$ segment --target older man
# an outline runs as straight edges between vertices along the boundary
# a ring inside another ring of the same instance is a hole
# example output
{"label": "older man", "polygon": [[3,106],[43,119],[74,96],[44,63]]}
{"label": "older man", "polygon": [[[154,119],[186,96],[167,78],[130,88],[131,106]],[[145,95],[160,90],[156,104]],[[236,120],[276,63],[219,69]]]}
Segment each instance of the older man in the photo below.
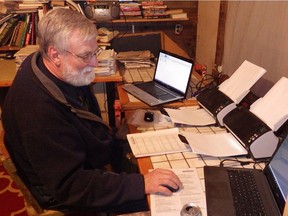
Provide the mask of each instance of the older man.
{"label": "older man", "polygon": [[178,177],[171,170],[158,169],[144,176],[138,173],[127,174],[105,171],[105,166],[111,162],[111,150],[116,143],[109,127],[101,119],[98,105],[89,85],[94,78],[93,67],[97,66],[97,55],[100,51],[97,44],[97,33],[95,25],[78,12],[65,9],[54,9],[47,13],[41,20],[38,27],[39,51],[27,57],[21,66],[5,100],[2,114],[3,124],[5,132],[5,143],[18,170],[20,175],[37,200],[43,208],[72,212],[78,211],[101,212],[116,212],[121,213],[148,210],[145,194],[160,193],[171,196],[172,192],[162,185],[168,185],[174,188],[182,187]]}

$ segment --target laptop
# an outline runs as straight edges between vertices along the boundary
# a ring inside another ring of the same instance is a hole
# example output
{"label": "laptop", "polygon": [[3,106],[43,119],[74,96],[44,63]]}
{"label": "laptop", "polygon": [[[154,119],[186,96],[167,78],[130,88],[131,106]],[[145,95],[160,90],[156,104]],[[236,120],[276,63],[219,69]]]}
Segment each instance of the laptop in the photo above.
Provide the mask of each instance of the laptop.
{"label": "laptop", "polygon": [[150,106],[154,106],[166,103],[180,100],[185,99],[188,89],[194,63],[193,60],[185,58],[181,56],[168,52],[164,50],[160,50],[159,52],[157,64],[156,64],[154,76],[152,81],[137,83],[123,85],[123,89]]}
{"label": "laptop", "polygon": [[[266,166],[263,171],[255,169],[205,166],[204,168],[205,190],[206,195],[207,211],[208,215],[218,216],[249,215],[270,215],[274,216],[283,214],[284,209],[288,192],[288,135],[283,141],[279,148],[277,149],[269,163]],[[239,183],[233,183],[236,175],[241,176],[241,180],[246,179],[250,182],[242,187],[239,180],[235,180]],[[242,191],[242,189],[246,191],[248,187],[255,184],[252,192]],[[244,202],[240,201],[236,191],[243,193],[239,196],[244,198]],[[252,198],[257,198],[255,203]],[[243,177],[247,175],[249,177]]]}

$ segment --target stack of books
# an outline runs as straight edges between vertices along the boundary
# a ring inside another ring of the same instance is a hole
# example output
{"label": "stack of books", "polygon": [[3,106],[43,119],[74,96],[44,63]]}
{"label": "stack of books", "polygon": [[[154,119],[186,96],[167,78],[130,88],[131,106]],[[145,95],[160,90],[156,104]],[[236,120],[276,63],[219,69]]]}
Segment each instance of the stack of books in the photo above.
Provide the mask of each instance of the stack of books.
{"label": "stack of books", "polygon": [[27,45],[27,46],[22,48],[16,53],[15,53],[14,57],[15,55],[16,71],[17,71],[20,66],[27,56],[28,56],[32,53],[38,50],[39,46],[37,45]]}
{"label": "stack of books", "polygon": [[141,3],[142,13],[144,18],[165,18],[167,17],[166,8],[167,10],[167,5],[162,2],[164,1],[142,1]]}
{"label": "stack of books", "polygon": [[142,17],[140,7],[140,3],[136,2],[121,2],[120,5],[120,17],[126,18],[133,17],[133,18],[138,17]]}
{"label": "stack of books", "polygon": [[106,49],[108,50],[103,50],[97,58],[98,62],[98,66],[94,68],[94,72],[96,76],[108,76],[116,73],[116,54],[114,50],[112,49]]}
{"label": "stack of books", "polygon": [[156,65],[155,64],[151,59],[155,58],[154,57],[153,53],[152,53],[148,50],[144,50],[142,51],[135,51],[119,52],[117,55],[116,59],[119,61],[124,64],[125,68],[129,69],[134,68],[145,68],[143,67],[149,68]]}
{"label": "stack of books", "polygon": [[169,17],[173,19],[184,19],[188,18],[188,17],[187,13],[182,10],[184,9],[169,9],[171,10],[167,10],[166,12]]}

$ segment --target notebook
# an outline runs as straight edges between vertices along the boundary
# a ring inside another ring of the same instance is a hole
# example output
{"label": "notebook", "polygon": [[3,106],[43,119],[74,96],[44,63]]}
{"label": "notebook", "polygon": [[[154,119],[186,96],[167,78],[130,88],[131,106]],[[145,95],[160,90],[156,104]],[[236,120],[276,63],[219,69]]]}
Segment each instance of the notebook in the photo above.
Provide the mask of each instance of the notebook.
{"label": "notebook", "polygon": [[146,82],[136,83],[123,85],[123,89],[150,106],[154,106],[162,104],[179,100],[185,99],[187,92],[192,72],[194,61],[175,54],[170,53],[164,50],[159,51],[158,59],[155,70],[154,76],[152,81]]}
{"label": "notebook", "polygon": [[[208,215],[228,216],[239,215],[282,215],[285,205],[286,199],[288,192],[288,135],[274,154],[272,158],[263,171],[255,169],[234,168],[228,167],[221,167],[205,166],[204,169],[205,189]],[[236,194],[237,191],[247,190],[251,186],[255,184],[252,188],[252,192],[243,191],[240,197],[245,198],[243,203]],[[248,180],[248,183],[241,188],[240,183],[244,179]],[[235,185],[235,174],[241,177],[241,181],[237,180]],[[252,198],[257,198],[255,203]],[[257,203],[258,200],[261,203]]]}

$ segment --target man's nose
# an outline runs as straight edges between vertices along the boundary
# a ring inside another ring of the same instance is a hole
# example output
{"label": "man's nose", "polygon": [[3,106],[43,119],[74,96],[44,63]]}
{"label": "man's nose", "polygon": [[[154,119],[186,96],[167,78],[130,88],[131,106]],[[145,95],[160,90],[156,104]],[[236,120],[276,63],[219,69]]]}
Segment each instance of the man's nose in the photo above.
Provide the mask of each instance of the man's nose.
{"label": "man's nose", "polygon": [[93,66],[94,67],[98,66],[98,60],[96,55],[94,55],[91,59],[89,63],[89,66]]}

